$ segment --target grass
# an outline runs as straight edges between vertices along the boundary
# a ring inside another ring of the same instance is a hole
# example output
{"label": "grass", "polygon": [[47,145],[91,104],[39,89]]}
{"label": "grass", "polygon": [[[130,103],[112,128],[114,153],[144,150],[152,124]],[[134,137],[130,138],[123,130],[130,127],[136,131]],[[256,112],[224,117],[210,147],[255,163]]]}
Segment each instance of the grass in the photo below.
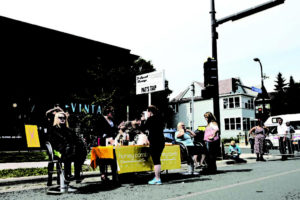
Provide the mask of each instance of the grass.
{"label": "grass", "polygon": [[48,161],[48,156],[46,152],[47,151],[39,151],[35,152],[0,152],[0,163],[18,162],[35,162],[44,161]]}
{"label": "grass", "polygon": [[[0,152],[0,163],[7,163],[14,162],[12,163],[19,162],[35,162],[48,161],[48,156],[46,152],[47,151],[36,151],[32,152]],[[45,168],[30,168],[12,169],[8,169],[0,170],[0,178],[2,179],[6,178],[21,177],[34,176],[47,175],[48,173],[46,166]],[[92,171],[92,170],[89,166],[85,165],[84,164],[82,168],[83,172]],[[90,159],[90,152],[87,157],[87,159]],[[72,171],[74,171],[73,167],[72,166]]]}
{"label": "grass", "polygon": [[[45,168],[30,168],[12,169],[8,169],[0,170],[0,179],[11,178],[16,177],[20,177],[37,176],[46,175],[48,174],[48,170],[47,167],[43,167]],[[83,165],[82,167],[82,171],[84,172],[93,171],[93,169],[87,165]],[[74,168],[72,165],[72,170],[74,173]]]}
{"label": "grass", "polygon": [[8,169],[0,170],[0,178],[2,179],[6,178],[21,177],[33,176],[46,175],[48,174],[48,171],[46,167],[44,168],[31,168],[13,169]]}

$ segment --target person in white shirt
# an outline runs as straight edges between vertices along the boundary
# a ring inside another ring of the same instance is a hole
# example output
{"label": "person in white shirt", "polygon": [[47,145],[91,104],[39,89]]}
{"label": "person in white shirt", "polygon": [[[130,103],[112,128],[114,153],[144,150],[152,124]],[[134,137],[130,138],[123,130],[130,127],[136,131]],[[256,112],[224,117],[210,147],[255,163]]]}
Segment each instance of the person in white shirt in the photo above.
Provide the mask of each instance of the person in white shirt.
{"label": "person in white shirt", "polygon": [[282,156],[282,160],[286,160],[287,158],[286,151],[288,136],[287,131],[288,133],[287,128],[287,127],[284,123],[283,125],[283,120],[284,119],[280,118],[278,120],[277,130],[277,134],[279,138],[279,150]]}

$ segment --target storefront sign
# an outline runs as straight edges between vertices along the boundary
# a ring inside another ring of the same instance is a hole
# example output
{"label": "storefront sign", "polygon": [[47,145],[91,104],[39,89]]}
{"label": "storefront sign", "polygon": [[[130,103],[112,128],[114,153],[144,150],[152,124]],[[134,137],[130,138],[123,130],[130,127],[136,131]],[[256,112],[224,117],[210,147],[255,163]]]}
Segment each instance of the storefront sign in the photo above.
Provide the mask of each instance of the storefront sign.
{"label": "storefront sign", "polygon": [[75,103],[72,103],[65,105],[65,108],[71,108],[70,110],[74,113],[81,113],[83,112],[87,114],[101,114],[101,107],[100,105],[88,104]]}

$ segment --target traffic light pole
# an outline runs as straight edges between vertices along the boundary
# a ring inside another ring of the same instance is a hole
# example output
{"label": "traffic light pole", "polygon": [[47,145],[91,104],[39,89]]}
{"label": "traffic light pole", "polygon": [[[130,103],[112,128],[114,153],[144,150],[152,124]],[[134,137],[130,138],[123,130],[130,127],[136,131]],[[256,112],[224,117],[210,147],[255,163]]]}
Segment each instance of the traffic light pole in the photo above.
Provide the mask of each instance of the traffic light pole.
{"label": "traffic light pole", "polygon": [[[215,13],[216,15],[215,6],[215,1],[211,0],[211,12],[210,10],[211,18],[211,24],[212,44],[212,57],[217,61],[216,68],[218,72],[218,67],[217,48],[217,44],[218,34],[216,29],[219,25],[224,23],[228,21],[233,21],[238,20],[251,15],[265,10],[276,6],[284,3],[285,0],[272,0],[259,5],[251,8],[232,15],[223,18],[219,20],[216,20]],[[217,82],[213,98],[214,102],[214,113],[219,123],[220,123],[220,119],[219,98],[219,93],[218,78],[218,74],[217,76]]]}
{"label": "traffic light pole", "polygon": [[217,76],[216,79],[216,85],[214,88],[213,96],[213,100],[214,114],[219,124],[220,130],[221,130],[220,110],[219,103],[219,95],[218,74],[218,67],[217,48],[217,44],[218,34],[216,29],[219,25],[228,21],[233,21],[238,20],[251,15],[262,11],[278,5],[284,3],[285,0],[272,0],[254,7],[229,16],[221,19],[220,20],[216,20],[215,13],[216,15],[215,6],[215,1],[211,0],[211,12],[210,10],[211,18],[211,23],[212,43],[212,56],[216,61]]}
{"label": "traffic light pole", "polygon": [[[216,30],[217,27],[215,15],[216,13],[215,9],[215,5],[214,0],[211,0],[211,13],[210,11],[211,17],[211,24],[212,42],[212,56],[216,61],[216,71],[218,72],[218,67],[217,50],[217,44],[218,34]],[[220,115],[219,96],[219,89],[218,78],[218,74],[217,72],[216,75],[216,84],[214,88],[215,91],[213,93],[213,104],[214,114],[219,124],[219,127],[221,127],[220,123]]]}

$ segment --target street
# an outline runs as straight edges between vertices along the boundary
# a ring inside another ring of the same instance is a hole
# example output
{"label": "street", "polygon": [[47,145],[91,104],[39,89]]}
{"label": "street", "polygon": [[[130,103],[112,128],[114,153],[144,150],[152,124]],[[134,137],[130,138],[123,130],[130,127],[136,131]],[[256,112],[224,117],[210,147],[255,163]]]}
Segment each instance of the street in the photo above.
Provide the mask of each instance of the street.
{"label": "street", "polygon": [[[16,189],[11,192],[0,191],[0,199],[74,199],[142,199],[168,199],[172,200],[183,199],[223,199],[221,200],[266,199],[278,200],[285,199],[300,199],[300,157],[295,157],[283,162],[279,159],[268,160],[267,162],[260,162],[250,161],[246,164],[236,164],[220,166],[217,174],[213,175],[187,176],[182,174],[183,170],[178,171],[174,170],[167,173],[163,172],[162,177],[163,185],[150,186],[146,183],[153,176],[149,173],[131,174],[120,176],[122,185],[121,187],[113,187],[102,184],[99,177],[88,178],[81,184],[73,185],[78,188],[78,192],[59,195],[47,195],[45,183],[28,186],[24,186],[21,190]],[[9,186],[5,186],[9,190]]]}

